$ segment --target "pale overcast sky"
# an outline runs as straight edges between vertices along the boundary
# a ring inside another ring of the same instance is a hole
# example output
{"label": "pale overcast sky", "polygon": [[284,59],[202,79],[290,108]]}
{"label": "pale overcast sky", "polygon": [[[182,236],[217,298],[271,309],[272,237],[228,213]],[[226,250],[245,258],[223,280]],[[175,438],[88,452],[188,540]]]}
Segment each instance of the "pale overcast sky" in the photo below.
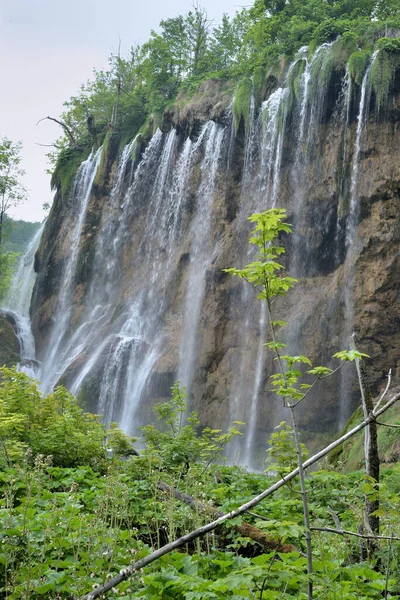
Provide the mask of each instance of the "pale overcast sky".
{"label": "pale overcast sky", "polygon": [[[51,202],[50,177],[45,173],[47,166],[46,149],[36,143],[51,144],[60,133],[58,126],[48,121],[43,122],[36,126],[38,120],[48,115],[58,117],[62,111],[62,105],[91,75],[93,67],[106,69],[109,53],[117,49],[119,37],[122,41],[122,53],[126,55],[132,43],[142,43],[147,40],[151,29],[156,29],[160,20],[186,13],[193,4],[193,0],[146,0],[0,0],[0,64],[1,82],[0,105],[0,135],[4,135],[15,141],[21,140],[23,144],[23,167],[26,172],[25,183],[29,193],[29,200],[11,212],[13,217],[37,222],[43,218],[42,203]],[[202,0],[200,4],[214,21],[218,25],[224,12],[232,15],[241,7],[240,0]]]}

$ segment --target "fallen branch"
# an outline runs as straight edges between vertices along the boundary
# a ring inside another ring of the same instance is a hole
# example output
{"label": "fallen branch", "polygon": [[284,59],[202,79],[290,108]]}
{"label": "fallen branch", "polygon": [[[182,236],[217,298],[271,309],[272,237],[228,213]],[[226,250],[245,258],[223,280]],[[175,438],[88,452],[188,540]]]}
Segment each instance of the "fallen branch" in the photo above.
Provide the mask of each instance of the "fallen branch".
{"label": "fallen branch", "polygon": [[[274,551],[283,553],[296,552],[300,552],[300,550],[291,544],[283,544],[267,534],[263,532],[258,528],[243,521],[240,525],[234,525],[233,530],[242,536],[251,539],[261,545],[264,551]],[[159,481],[157,487],[161,490],[169,494],[179,501],[183,502],[191,508],[201,513],[209,514],[211,517],[218,518],[225,516],[225,513],[212,506],[201,502],[189,495],[183,493],[165,482]]]}
{"label": "fallen branch", "polygon": [[[246,512],[250,509],[257,505],[263,500],[285,485],[286,481],[291,480],[298,475],[299,469],[298,467],[282,479],[278,481],[248,502],[213,521],[182,537],[162,547],[136,562],[108,581],[91,592],[81,597],[81,600],[94,600],[129,578],[135,572],[145,567],[165,555],[185,545],[215,529],[225,521],[236,517]],[[394,396],[379,410],[374,409],[374,414],[370,414],[364,421],[317,453],[303,463],[303,468],[306,469],[319,460],[363,429],[397,402],[400,397],[400,392]]]}

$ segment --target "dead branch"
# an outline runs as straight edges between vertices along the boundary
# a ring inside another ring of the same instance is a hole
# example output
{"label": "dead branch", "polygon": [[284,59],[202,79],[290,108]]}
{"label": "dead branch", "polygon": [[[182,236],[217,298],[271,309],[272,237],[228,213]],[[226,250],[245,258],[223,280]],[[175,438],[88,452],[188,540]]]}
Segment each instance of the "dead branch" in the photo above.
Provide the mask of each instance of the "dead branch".
{"label": "dead branch", "polygon": [[390,387],[391,383],[392,369],[390,369],[388,373],[388,382],[384,391],[374,408],[374,412],[376,412],[379,408],[379,407],[387,393]]}
{"label": "dead branch", "polygon": [[316,531],[320,531],[342,535],[348,535],[353,536],[364,539],[373,540],[379,539],[400,541],[400,538],[389,536],[381,536],[367,535],[353,532],[341,529],[341,530],[331,528],[327,527],[312,527],[309,529]]}
{"label": "dead branch", "polygon": [[68,137],[70,141],[71,146],[75,147],[79,146],[70,128],[66,123],[55,118],[48,116],[39,120],[36,125],[45,120],[50,120],[57,123],[58,124],[63,128]]}
{"label": "dead branch", "polygon": [[[145,567],[161,557],[185,545],[215,529],[225,521],[236,517],[246,512],[258,504],[283,486],[287,480],[291,480],[298,475],[299,468],[297,467],[283,479],[278,481],[248,502],[238,508],[203,526],[158,549],[147,556],[132,564],[117,575],[109,580],[103,585],[88,593],[81,597],[81,600],[94,600],[129,578],[135,572]],[[303,468],[306,469],[327,455],[333,450],[362,430],[377,417],[382,414],[397,402],[400,397],[400,393],[397,393],[380,409],[374,414],[370,414],[364,421],[311,457],[303,463]]]}
{"label": "dead branch", "polygon": [[[283,544],[254,526],[243,521],[240,525],[234,525],[233,530],[242,536],[251,539],[261,545],[264,551],[268,552],[272,550],[278,552],[284,553],[295,552],[300,552],[298,548],[290,544]],[[164,491],[178,500],[183,502],[198,512],[207,514],[215,518],[219,518],[225,515],[225,513],[212,506],[201,502],[189,495],[183,493],[164,482],[159,481],[157,485],[158,489]]]}
{"label": "dead branch", "polygon": [[400,425],[384,423],[379,421],[376,421],[377,424],[386,427],[400,429]]}

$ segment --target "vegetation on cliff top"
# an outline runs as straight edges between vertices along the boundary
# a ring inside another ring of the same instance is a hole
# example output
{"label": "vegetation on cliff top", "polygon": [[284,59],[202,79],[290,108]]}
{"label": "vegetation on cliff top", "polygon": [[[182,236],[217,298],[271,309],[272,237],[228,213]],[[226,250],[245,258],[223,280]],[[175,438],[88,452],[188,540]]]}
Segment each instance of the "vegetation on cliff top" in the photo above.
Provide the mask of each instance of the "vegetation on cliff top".
{"label": "vegetation on cliff top", "polygon": [[81,151],[82,147],[101,144],[108,131],[113,131],[124,144],[140,131],[147,134],[162,122],[163,111],[178,98],[188,100],[203,81],[212,78],[228,80],[238,85],[234,111],[236,127],[241,118],[246,126],[249,104],[249,77],[253,78],[254,93],[258,102],[266,94],[268,77],[282,75],[282,69],[295,55],[300,48],[307,45],[311,54],[318,45],[340,38],[321,67],[321,74],[326,88],[335,69],[343,74],[347,61],[354,81],[360,84],[369,57],[376,46],[382,51],[372,74],[372,82],[377,98],[377,110],[384,108],[400,55],[397,37],[400,30],[400,8],[397,0],[301,0],[256,0],[250,8],[243,9],[231,18],[224,14],[220,24],[215,27],[203,9],[195,7],[186,14],[161,21],[158,32],[152,31],[149,40],[141,46],[132,47],[128,58],[123,58],[119,53],[110,55],[108,71],[94,71],[93,79],[82,86],[80,91],[66,102],[61,124],[66,127],[63,138],[57,143],[59,158],[53,184],[63,186],[63,192],[69,192],[72,168],[64,166],[68,157],[75,166],[75,154],[66,155],[60,148],[70,146]]}

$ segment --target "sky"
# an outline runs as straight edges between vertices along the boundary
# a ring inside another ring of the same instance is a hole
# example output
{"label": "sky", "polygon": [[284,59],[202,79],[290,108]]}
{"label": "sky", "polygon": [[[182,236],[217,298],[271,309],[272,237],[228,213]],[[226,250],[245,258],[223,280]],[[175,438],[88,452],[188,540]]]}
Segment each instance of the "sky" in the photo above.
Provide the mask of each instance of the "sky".
{"label": "sky", "polygon": [[[9,213],[15,218],[31,221],[41,221],[45,215],[41,205],[46,202],[51,204],[50,175],[46,173],[48,166],[46,155],[51,149],[37,144],[52,144],[60,134],[59,126],[49,121],[37,122],[47,116],[58,117],[63,109],[63,103],[78,91],[79,87],[91,77],[93,68],[106,70],[110,53],[117,50],[121,38],[121,53],[126,56],[131,45],[146,42],[152,29],[157,29],[160,20],[186,13],[193,4],[193,0],[69,0],[0,0],[0,135],[23,143],[22,166],[26,173],[24,183],[28,191],[28,200]],[[223,13],[233,14],[243,6],[238,0],[201,0],[200,4],[214,21],[214,26],[219,24]]]}

